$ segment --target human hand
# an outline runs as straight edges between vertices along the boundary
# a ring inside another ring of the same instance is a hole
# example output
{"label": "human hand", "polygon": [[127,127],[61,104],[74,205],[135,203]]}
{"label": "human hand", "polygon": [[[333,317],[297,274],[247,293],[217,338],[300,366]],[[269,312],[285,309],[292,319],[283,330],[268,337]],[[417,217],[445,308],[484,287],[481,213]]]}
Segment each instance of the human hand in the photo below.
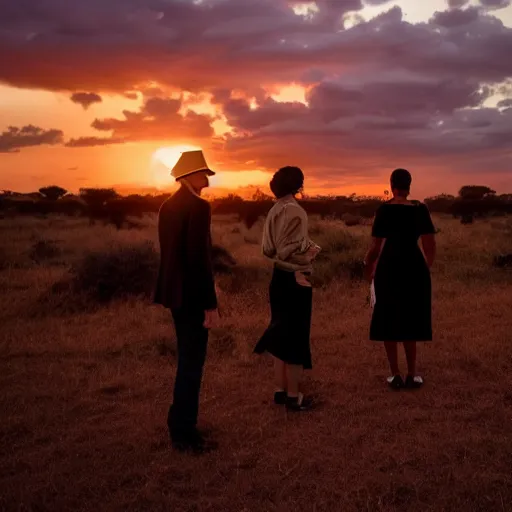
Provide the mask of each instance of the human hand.
{"label": "human hand", "polygon": [[220,317],[218,308],[211,310],[206,310],[205,313],[204,327],[207,329],[211,329],[217,327],[219,327],[218,326],[220,322]]}
{"label": "human hand", "polygon": [[314,260],[321,250],[321,249],[318,245],[314,244],[310,246],[306,253],[308,257],[311,261]]}
{"label": "human hand", "polygon": [[375,266],[373,265],[366,264],[364,270],[364,276],[366,280],[370,283],[372,282],[375,276]]}
{"label": "human hand", "polygon": [[295,274],[295,278],[297,283],[301,286],[308,287],[312,287],[312,285],[308,278],[303,272],[297,271],[293,274]]}

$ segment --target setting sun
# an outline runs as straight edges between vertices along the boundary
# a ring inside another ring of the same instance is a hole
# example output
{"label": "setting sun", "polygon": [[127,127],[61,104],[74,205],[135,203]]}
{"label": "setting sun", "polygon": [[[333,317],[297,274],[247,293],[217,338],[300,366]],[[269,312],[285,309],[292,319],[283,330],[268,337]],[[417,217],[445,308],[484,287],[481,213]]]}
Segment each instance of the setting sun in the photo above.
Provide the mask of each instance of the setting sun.
{"label": "setting sun", "polygon": [[170,173],[171,170],[177,162],[183,152],[201,149],[200,147],[189,145],[176,145],[178,146],[163,147],[158,149],[153,153],[151,165],[153,183],[158,187],[163,187],[171,185],[174,183],[174,179]]}

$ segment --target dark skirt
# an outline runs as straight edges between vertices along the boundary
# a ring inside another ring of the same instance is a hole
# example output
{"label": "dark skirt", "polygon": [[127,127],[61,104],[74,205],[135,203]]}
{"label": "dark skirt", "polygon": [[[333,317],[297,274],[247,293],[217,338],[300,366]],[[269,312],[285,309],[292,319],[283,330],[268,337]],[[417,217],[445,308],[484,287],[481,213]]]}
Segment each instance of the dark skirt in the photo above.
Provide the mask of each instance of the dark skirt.
{"label": "dark skirt", "polygon": [[370,330],[370,340],[377,341],[432,341],[431,294],[431,279],[429,270],[419,249],[413,251],[407,258],[393,257],[382,257],[377,266],[374,280],[376,301],[373,312]]}
{"label": "dark skirt", "polygon": [[269,291],[270,297],[271,319],[269,326],[255,347],[254,352],[258,354],[268,352],[287,364],[300,365],[305,369],[312,369],[310,345],[310,332],[312,308],[312,288],[299,285],[296,281],[294,272],[285,271],[275,267],[273,273]]}

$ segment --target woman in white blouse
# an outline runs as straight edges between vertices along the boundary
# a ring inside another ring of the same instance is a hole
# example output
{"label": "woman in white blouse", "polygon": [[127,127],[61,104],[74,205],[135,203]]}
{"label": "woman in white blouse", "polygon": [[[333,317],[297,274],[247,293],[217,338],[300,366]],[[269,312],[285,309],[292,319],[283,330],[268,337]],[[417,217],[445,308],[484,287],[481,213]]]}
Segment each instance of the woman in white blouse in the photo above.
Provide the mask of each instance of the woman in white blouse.
{"label": "woman in white blouse", "polygon": [[255,353],[269,352],[275,359],[275,368],[276,390],[274,396],[274,403],[285,405],[290,410],[295,411],[308,410],[313,403],[300,392],[299,387],[302,369],[312,369],[310,345],[310,332],[312,305],[312,289],[309,277],[312,271],[312,263],[320,249],[308,237],[308,220],[306,212],[294,198],[303,189],[304,175],[299,167],[285,167],[276,172],[269,186],[278,200],[270,211],[265,222],[262,246],[263,254],[274,262],[274,268],[270,289],[271,322],[255,349]]}

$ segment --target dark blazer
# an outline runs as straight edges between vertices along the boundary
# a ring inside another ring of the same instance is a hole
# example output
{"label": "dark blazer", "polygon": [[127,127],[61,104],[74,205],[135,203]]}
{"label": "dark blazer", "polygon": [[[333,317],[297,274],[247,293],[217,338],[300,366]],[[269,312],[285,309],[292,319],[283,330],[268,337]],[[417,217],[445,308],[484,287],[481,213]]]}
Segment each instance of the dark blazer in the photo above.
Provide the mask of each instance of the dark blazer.
{"label": "dark blazer", "polygon": [[211,236],[210,232],[211,218],[211,209],[208,202],[195,195],[184,185],[161,206],[159,213],[158,227],[161,259],[154,300],[158,304],[174,310],[179,309],[195,309],[208,310],[217,308],[217,303],[211,257]]}

